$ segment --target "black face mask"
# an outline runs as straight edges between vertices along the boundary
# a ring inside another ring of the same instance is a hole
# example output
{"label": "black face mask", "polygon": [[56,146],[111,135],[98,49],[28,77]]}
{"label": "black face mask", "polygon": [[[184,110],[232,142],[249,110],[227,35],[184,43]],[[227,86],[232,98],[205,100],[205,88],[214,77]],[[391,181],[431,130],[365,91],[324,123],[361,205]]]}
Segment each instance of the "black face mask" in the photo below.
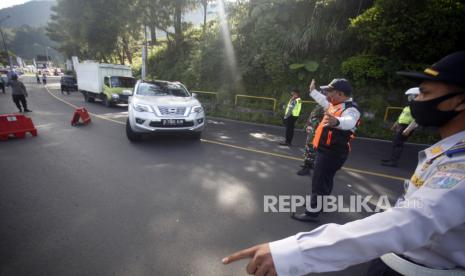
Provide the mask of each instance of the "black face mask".
{"label": "black face mask", "polygon": [[425,101],[418,101],[412,100],[409,104],[411,111],[412,116],[419,125],[426,127],[430,126],[435,127],[439,127],[445,125],[449,121],[460,113],[460,111],[454,111],[456,110],[448,111],[442,111],[437,109],[437,106],[444,101],[453,97],[465,93],[463,92],[449,94],[433,99]]}

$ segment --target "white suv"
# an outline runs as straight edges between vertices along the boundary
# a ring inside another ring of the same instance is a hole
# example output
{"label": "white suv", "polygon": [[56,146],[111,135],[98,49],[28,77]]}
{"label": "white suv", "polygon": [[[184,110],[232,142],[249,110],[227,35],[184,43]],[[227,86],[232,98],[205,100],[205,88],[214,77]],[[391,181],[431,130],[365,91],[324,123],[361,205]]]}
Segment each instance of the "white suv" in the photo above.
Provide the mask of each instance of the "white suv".
{"label": "white suv", "polygon": [[180,132],[187,133],[196,139],[200,139],[201,133],[205,127],[206,120],[204,111],[199,101],[195,98],[195,94],[190,94],[184,85],[178,82],[158,81],[138,81],[135,86],[133,95],[130,97],[128,109],[129,115],[126,124],[126,132],[127,136],[130,141],[137,141],[141,139],[143,134],[154,133],[176,133]]}

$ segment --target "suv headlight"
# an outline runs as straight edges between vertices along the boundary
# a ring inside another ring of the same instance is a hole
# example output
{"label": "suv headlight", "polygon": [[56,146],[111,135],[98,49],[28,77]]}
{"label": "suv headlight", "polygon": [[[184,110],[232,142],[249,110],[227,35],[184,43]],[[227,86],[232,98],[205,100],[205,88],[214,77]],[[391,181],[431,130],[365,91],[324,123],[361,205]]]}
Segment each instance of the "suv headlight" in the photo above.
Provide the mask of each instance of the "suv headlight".
{"label": "suv headlight", "polygon": [[202,113],[203,111],[203,107],[201,106],[193,106],[191,109],[191,114],[194,113]]}
{"label": "suv headlight", "polygon": [[138,112],[153,112],[151,107],[149,105],[139,104],[134,103],[133,106],[134,110]]}

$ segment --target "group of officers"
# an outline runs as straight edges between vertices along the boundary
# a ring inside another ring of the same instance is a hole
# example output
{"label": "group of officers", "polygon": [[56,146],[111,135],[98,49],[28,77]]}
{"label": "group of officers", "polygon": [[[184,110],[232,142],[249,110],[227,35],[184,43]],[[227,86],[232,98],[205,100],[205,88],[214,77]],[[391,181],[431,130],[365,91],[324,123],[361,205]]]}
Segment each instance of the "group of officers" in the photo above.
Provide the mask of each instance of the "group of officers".
{"label": "group of officers", "polygon": [[[409,93],[409,105],[403,112],[394,127],[403,137],[396,137],[391,158],[384,160],[382,164],[394,166],[400,155],[399,143],[403,143],[416,125],[435,128],[441,137],[441,141],[418,153],[419,162],[414,174],[406,184],[404,194],[392,209],[341,225],[332,223],[323,225],[309,232],[302,232],[284,239],[247,248],[224,258],[222,262],[226,264],[242,259],[251,259],[246,267],[247,273],[253,275],[303,275],[320,272],[339,271],[356,264],[372,261],[365,275],[465,275],[465,51],[459,51],[446,56],[422,72],[397,72],[402,76],[418,82],[420,86]],[[309,94],[322,108],[314,110],[307,123],[307,154],[300,174],[306,174],[313,168],[310,206],[314,207],[316,197],[331,194],[334,175],[344,164],[350,151],[350,142],[360,121],[360,110],[352,98],[353,90],[346,79],[334,79],[329,85],[320,87],[322,92],[316,90],[315,81],[310,82]],[[293,128],[302,102],[295,90],[285,114],[286,128]],[[293,218],[302,221],[317,221],[321,213],[306,211],[293,214]],[[291,132],[287,130],[284,145],[290,145],[292,138]]]}

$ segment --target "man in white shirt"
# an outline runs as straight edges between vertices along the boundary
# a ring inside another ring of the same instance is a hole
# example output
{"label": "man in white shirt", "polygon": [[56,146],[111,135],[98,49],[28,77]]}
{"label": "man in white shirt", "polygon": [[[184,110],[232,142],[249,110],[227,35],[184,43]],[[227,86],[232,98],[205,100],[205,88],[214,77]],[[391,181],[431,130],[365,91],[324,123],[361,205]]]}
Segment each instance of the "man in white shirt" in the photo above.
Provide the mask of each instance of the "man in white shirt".
{"label": "man in white shirt", "polygon": [[350,151],[350,143],[360,118],[360,112],[357,105],[352,99],[352,88],[346,79],[334,79],[329,85],[320,87],[326,92],[326,96],[315,89],[315,80],[312,80],[310,87],[310,96],[320,105],[325,109],[325,115],[316,130],[313,140],[313,146],[315,150],[315,163],[312,178],[312,184],[310,202],[310,210],[306,210],[301,213],[296,213],[292,214],[292,218],[301,221],[317,221],[322,211],[321,204],[317,204],[319,199],[322,203],[322,197],[330,195],[333,187],[333,180],[336,173],[344,164]]}
{"label": "man in white shirt", "polygon": [[278,241],[258,245],[235,253],[223,259],[224,265],[245,258],[252,258],[246,269],[249,274],[262,275],[303,275],[314,272],[338,271],[350,266],[381,257],[382,262],[374,262],[385,267],[373,267],[376,271],[370,269],[369,275],[446,275],[465,275],[465,181],[465,50],[447,56],[420,73],[412,72],[398,72],[402,76],[421,81],[419,95],[410,104],[412,114],[418,125],[437,127],[442,140],[425,150],[419,153],[419,163],[402,199],[392,208],[360,220],[353,221],[343,225],[331,224],[323,225],[313,231],[301,233]]}

